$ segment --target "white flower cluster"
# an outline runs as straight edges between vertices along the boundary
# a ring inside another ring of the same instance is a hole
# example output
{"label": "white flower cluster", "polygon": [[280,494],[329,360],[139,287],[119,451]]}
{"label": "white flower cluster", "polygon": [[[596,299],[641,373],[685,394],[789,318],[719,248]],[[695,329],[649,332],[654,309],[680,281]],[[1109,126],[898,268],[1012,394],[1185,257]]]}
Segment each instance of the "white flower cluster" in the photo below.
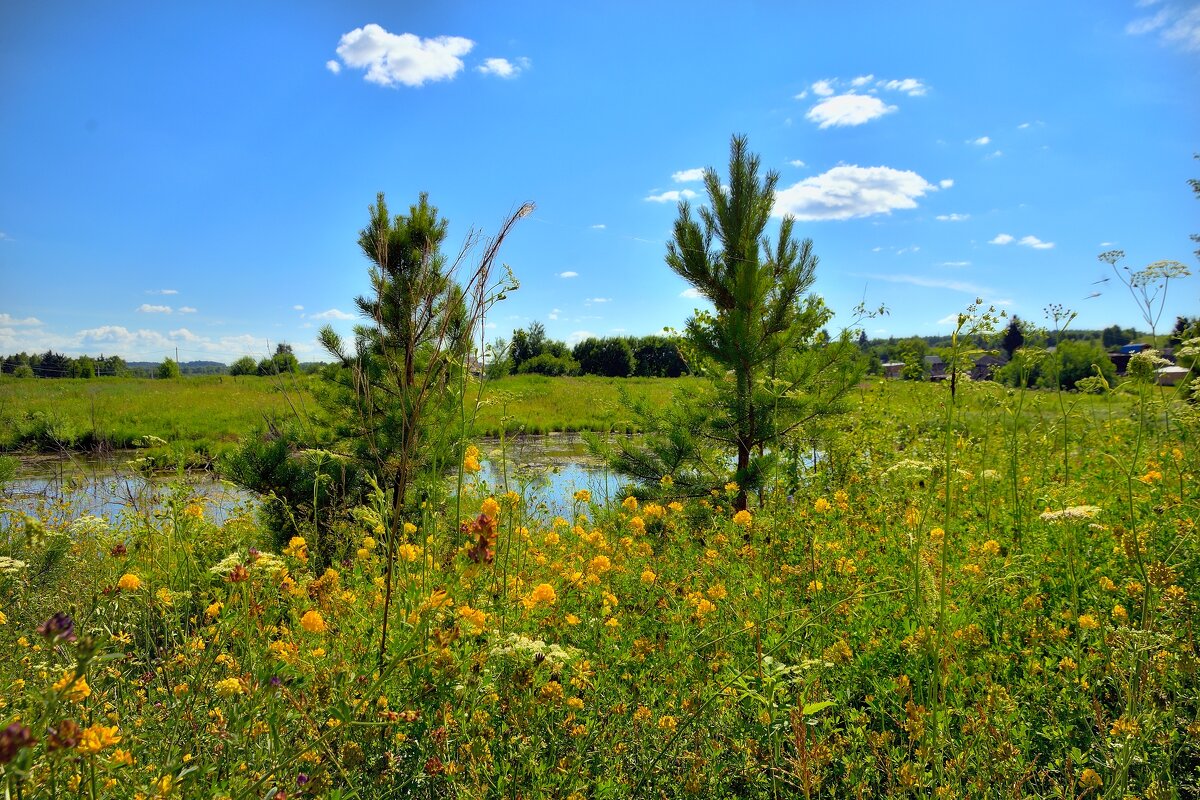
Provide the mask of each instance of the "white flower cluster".
{"label": "white flower cluster", "polygon": [[1041,514],[1040,518],[1045,521],[1051,522],[1066,521],[1080,519],[1089,519],[1094,517],[1103,510],[1099,507],[1088,505],[1066,507],[1059,511],[1047,511]]}

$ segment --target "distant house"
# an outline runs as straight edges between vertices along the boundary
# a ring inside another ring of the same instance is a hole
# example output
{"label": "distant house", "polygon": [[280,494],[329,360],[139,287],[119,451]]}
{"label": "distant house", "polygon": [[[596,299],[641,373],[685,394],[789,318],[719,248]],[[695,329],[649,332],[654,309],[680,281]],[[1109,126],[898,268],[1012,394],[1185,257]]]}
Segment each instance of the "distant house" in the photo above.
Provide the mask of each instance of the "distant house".
{"label": "distant house", "polygon": [[1174,386],[1183,381],[1189,374],[1191,370],[1175,365],[1161,367],[1156,372],[1156,384],[1166,386]]}
{"label": "distant house", "polygon": [[946,364],[939,355],[926,355],[924,359],[925,366],[928,371],[930,381],[941,381],[947,379],[946,368]]}
{"label": "distant house", "polygon": [[1128,363],[1131,357],[1131,354],[1123,352],[1108,353],[1109,360],[1113,363],[1117,376],[1123,376],[1126,374]]}
{"label": "distant house", "polygon": [[1133,343],[1122,346],[1120,350],[1121,353],[1131,355],[1139,353],[1147,349],[1149,349],[1150,345],[1143,343]]}
{"label": "distant house", "polygon": [[1001,367],[1008,363],[1008,360],[1003,354],[999,355],[985,354],[975,359],[976,360],[971,371],[971,378],[976,381],[987,380],[992,380],[996,371]]}
{"label": "distant house", "polygon": [[889,361],[881,364],[884,376],[891,379],[900,378],[902,370],[906,362]]}

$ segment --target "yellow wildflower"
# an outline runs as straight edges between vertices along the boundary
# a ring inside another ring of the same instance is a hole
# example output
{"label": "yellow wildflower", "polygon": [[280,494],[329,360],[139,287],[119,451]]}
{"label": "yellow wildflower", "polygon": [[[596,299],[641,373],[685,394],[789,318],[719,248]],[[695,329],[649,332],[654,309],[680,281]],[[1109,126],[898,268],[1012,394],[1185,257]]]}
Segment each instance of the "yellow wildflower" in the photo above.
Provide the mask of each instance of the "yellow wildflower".
{"label": "yellow wildflower", "polygon": [[814,511],[818,513],[825,513],[831,508],[831,504],[823,497],[816,499],[814,506]]}
{"label": "yellow wildflower", "polygon": [[125,591],[135,591],[141,588],[142,584],[141,580],[136,574],[130,573],[125,573],[118,581],[118,589]]}
{"label": "yellow wildflower", "polygon": [[580,489],[575,492],[573,496],[575,501],[580,502],[590,502],[591,498],[590,490],[585,489]]}
{"label": "yellow wildflower", "polygon": [[314,609],[310,609],[301,617],[300,624],[303,629],[311,633],[322,633],[327,630],[327,626],[322,616],[318,610]]}
{"label": "yellow wildflower", "polygon": [[219,602],[214,602],[207,607],[205,611],[205,615],[207,619],[212,620],[216,618],[220,614],[223,609],[223,603]]}
{"label": "yellow wildflower", "polygon": [[481,513],[490,519],[497,519],[499,515],[499,504],[494,498],[490,497],[484,500],[481,505]]}
{"label": "yellow wildflower", "polygon": [[733,517],[734,524],[744,528],[749,528],[752,523],[752,516],[749,511],[743,509],[743,510],[737,512]]}
{"label": "yellow wildflower", "polygon": [[71,702],[81,701],[90,696],[91,690],[84,675],[79,675],[77,679],[74,671],[68,671],[51,687],[57,692],[62,692],[62,699]]}
{"label": "yellow wildflower", "polygon": [[527,608],[531,609],[541,604],[552,605],[556,602],[557,598],[556,592],[552,586],[546,583],[542,583],[535,587],[528,597],[522,602]]}
{"label": "yellow wildflower", "polygon": [[630,496],[625,498],[622,504],[624,508],[630,511],[637,511],[638,507],[638,502],[637,498],[633,496]]}
{"label": "yellow wildflower", "polygon": [[1102,780],[1098,774],[1092,768],[1085,768],[1082,772],[1079,781],[1082,786],[1089,789],[1098,789],[1102,784]]}
{"label": "yellow wildflower", "polygon": [[203,519],[204,513],[203,503],[195,502],[187,505],[184,510],[184,515],[190,518],[197,519]]}
{"label": "yellow wildflower", "polygon": [[487,614],[481,610],[471,608],[468,604],[459,608],[459,615],[464,619],[472,624],[476,628],[482,632],[486,627]]}
{"label": "yellow wildflower", "polygon": [[120,742],[121,738],[118,734],[118,726],[106,726],[99,724],[95,724],[83,730],[80,735],[78,747],[79,751],[86,755],[95,755],[104,749]]}
{"label": "yellow wildflower", "polygon": [[238,678],[230,677],[214,683],[214,689],[218,695],[223,698],[228,698],[244,694],[245,690],[241,682]]}
{"label": "yellow wildflower", "polygon": [[656,573],[655,573],[647,567],[641,574],[640,578],[641,582],[648,585],[654,583],[657,577]]}

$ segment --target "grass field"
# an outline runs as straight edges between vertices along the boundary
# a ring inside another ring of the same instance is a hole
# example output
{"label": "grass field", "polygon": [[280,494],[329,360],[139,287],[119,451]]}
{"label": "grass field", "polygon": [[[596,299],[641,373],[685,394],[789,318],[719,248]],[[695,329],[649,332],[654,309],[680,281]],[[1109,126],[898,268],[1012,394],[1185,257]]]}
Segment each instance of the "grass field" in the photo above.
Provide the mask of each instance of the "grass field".
{"label": "grass field", "polygon": [[[283,543],[248,516],[215,525],[205,507],[180,490],[163,515],[129,519],[116,527],[88,517],[51,528],[33,521],[0,537],[0,686],[0,779],[11,797],[431,797],[692,798],[893,797],[1188,798],[1200,792],[1200,548],[1197,544],[1200,415],[1148,386],[1099,397],[1014,392],[989,384],[960,386],[872,382],[852,396],[850,411],[800,440],[821,454],[796,484],[771,484],[742,515],[729,508],[735,488],[715,484],[705,497],[675,497],[667,480],[652,495],[600,505],[584,492],[564,499],[570,518],[548,518],[514,485],[510,494],[467,478],[461,520],[453,500],[426,504],[403,521],[385,660],[378,661],[384,603],[384,519],[377,508],[358,509],[338,532],[347,542],[328,567],[314,564],[316,532]],[[531,415],[557,399],[538,381],[519,379]],[[574,399],[609,391],[596,381],[561,383]]]}
{"label": "grass field", "polygon": [[[148,434],[166,441],[175,450],[196,461],[211,458],[264,426],[267,419],[285,422],[316,410],[307,388],[312,378],[204,377],[164,380],[130,379],[71,380],[0,379],[0,451],[43,451],[133,447]],[[533,434],[557,431],[632,431],[631,422],[620,410],[619,391],[623,386],[632,395],[656,403],[668,402],[673,391],[693,385],[693,379],[664,379],[550,378],[532,375],[510,377],[487,385],[477,417],[476,435],[494,435],[503,430]]]}

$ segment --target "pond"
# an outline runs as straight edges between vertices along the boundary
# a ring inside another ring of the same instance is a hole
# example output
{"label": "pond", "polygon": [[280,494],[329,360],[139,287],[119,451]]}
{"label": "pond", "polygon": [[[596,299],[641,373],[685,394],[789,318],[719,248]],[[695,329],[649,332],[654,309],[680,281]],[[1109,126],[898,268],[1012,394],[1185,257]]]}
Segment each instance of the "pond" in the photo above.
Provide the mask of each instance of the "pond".
{"label": "pond", "polygon": [[[195,497],[204,499],[207,518],[219,524],[231,516],[252,510],[256,496],[220,479],[216,473],[200,471],[145,474],[135,469],[139,451],[122,451],[102,457],[79,456],[59,457],[42,456],[22,460],[15,480],[0,489],[0,524],[7,523],[14,513],[30,513],[51,520],[68,521],[85,514],[102,517],[116,524],[124,514],[140,515],[161,510],[176,485],[187,483]],[[492,492],[518,491],[531,506],[543,504],[549,514],[569,510],[573,493],[587,488],[598,501],[605,501],[618,493],[621,481],[591,455],[579,434],[553,434],[478,441],[483,469],[474,478]]]}

